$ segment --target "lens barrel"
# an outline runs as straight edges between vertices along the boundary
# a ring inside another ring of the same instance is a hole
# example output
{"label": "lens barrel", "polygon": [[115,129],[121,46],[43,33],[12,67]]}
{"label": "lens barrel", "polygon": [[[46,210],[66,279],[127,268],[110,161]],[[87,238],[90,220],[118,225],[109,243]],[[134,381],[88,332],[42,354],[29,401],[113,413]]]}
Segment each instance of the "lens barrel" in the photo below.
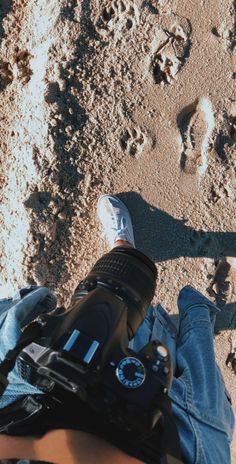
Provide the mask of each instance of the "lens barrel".
{"label": "lens barrel", "polygon": [[107,288],[115,294],[124,300],[128,307],[128,325],[130,329],[130,338],[136,332],[137,328],[144,319],[147,307],[150,303],[154,295],[156,285],[157,271],[153,262],[143,253],[136,249],[125,247],[117,247],[101,257],[95,264],[85,279],[79,285],[76,290],[72,302],[82,296],[81,292],[90,290],[95,287],[100,287]]}

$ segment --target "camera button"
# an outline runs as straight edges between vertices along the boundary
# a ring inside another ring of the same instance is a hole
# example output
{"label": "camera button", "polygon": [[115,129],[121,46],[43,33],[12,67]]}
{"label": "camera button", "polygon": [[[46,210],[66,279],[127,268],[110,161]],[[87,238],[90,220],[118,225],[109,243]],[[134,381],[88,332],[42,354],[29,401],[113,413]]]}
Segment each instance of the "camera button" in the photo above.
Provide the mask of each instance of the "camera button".
{"label": "camera button", "polygon": [[159,370],[159,366],[155,364],[152,366],[152,371],[155,372],[157,372]]}
{"label": "camera button", "polygon": [[157,351],[159,355],[163,358],[167,357],[168,356],[168,352],[166,348],[162,345],[160,345],[157,347]]}
{"label": "camera button", "polygon": [[166,376],[169,372],[169,369],[166,365],[163,369],[163,372]]}

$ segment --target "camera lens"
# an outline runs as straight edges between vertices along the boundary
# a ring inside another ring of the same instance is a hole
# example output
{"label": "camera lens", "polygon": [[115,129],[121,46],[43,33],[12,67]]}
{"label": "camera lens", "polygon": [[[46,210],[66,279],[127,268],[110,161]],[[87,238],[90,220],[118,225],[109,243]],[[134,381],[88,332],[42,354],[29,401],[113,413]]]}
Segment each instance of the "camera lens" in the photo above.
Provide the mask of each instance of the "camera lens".
{"label": "camera lens", "polygon": [[157,271],[153,262],[145,255],[137,249],[122,247],[117,247],[101,257],[95,264],[90,272],[77,288],[72,301],[75,301],[82,296],[82,292],[87,291],[95,287],[105,287],[124,300],[128,307],[128,317],[129,337],[131,338],[144,318],[147,307],[150,303],[154,295],[156,283]]}

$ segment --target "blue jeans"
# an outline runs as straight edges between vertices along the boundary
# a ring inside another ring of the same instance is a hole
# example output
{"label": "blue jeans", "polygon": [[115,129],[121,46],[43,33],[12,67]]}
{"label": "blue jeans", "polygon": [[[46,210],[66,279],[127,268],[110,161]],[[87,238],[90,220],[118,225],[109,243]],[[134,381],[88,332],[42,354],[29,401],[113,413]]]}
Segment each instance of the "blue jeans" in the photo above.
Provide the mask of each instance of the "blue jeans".
{"label": "blue jeans", "polygon": [[168,314],[160,306],[148,309],[147,315],[131,343],[131,347],[137,351],[150,339],[158,339],[167,345],[170,351],[174,367],[175,374],[170,393],[172,407],[179,433],[184,462],[188,464],[230,464],[230,448],[234,427],[234,418],[229,395],[226,390],[223,378],[215,360],[213,340],[213,333],[215,320],[218,309],[211,301],[190,286],[186,286],[181,291],[178,298],[179,318],[179,332],[175,329]]}
{"label": "blue jeans", "polygon": [[[147,311],[145,318],[134,337],[129,343],[129,347],[137,352],[147,343],[151,340],[158,340],[167,345],[171,356],[175,373],[170,393],[172,407],[179,433],[182,452],[185,464],[230,464],[230,447],[234,426],[234,417],[229,396],[226,390],[223,378],[215,360],[213,341],[213,331],[216,315],[218,310],[212,302],[192,287],[186,286],[181,291],[178,298],[179,318],[179,330],[177,331],[168,314],[160,305],[154,308],[150,306]],[[20,378],[16,367],[11,375],[11,382],[0,401],[1,408],[27,394],[43,393]],[[5,300],[0,302],[0,360],[5,355],[7,347],[14,346],[14,342],[18,328],[14,324],[3,344],[4,326],[3,321],[7,310],[13,304],[12,300]]]}

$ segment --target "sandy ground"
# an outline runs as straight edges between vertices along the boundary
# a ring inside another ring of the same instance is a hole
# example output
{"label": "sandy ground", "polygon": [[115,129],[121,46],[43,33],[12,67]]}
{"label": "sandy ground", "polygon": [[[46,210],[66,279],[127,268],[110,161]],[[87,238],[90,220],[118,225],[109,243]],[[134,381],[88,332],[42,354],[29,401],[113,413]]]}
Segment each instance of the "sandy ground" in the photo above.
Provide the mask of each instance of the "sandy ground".
{"label": "sandy ground", "polygon": [[[0,0],[0,158],[1,210],[0,251],[1,261],[0,294],[5,297],[28,282],[49,286],[57,295],[59,304],[68,305],[73,289],[107,247],[101,239],[96,212],[96,200],[101,193],[119,193],[130,209],[134,224],[136,245],[155,261],[158,271],[157,289],[155,302],[159,301],[173,315],[177,313],[176,299],[181,286],[190,283],[209,297],[222,309],[216,324],[216,354],[236,411],[235,375],[230,367],[226,367],[226,358],[236,337],[236,252],[235,211],[236,189],[235,173],[236,163],[236,2],[232,0],[156,0],[144,1],[118,0],[114,1],[84,0]],[[232,446],[232,463],[236,462],[236,436]]]}

